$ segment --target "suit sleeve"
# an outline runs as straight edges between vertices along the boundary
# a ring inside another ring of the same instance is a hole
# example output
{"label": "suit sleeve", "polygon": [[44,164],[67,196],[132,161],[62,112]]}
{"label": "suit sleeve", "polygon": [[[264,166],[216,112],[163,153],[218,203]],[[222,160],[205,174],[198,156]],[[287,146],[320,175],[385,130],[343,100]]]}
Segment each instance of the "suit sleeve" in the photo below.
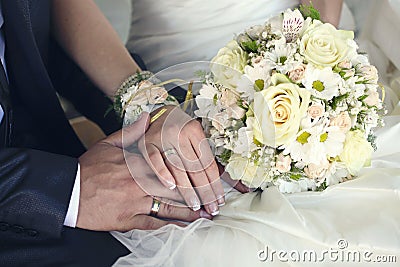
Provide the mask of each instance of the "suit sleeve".
{"label": "suit sleeve", "polygon": [[43,238],[56,238],[61,236],[62,228],[67,211],[76,175],[78,164],[78,159],[35,150],[22,149],[4,148],[0,150],[0,225],[3,231],[19,229],[19,231],[25,231],[39,235]]}

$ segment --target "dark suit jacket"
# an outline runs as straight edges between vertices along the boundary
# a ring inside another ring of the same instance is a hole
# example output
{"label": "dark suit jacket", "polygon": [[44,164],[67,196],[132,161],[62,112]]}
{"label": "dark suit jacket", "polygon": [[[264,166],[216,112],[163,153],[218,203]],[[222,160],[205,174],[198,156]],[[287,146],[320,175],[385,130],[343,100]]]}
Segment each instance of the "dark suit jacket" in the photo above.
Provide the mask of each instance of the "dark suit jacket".
{"label": "dark suit jacket", "polygon": [[[67,228],[63,226],[77,170],[77,159],[85,150],[66,118],[57,98],[56,89],[78,99],[91,96],[83,87],[89,87],[103,105],[109,103],[86,78],[52,42],[50,33],[51,21],[50,13],[51,7],[51,0],[1,0],[3,17],[5,21],[3,30],[6,42],[6,60],[9,83],[10,99],[0,99],[3,106],[11,105],[11,127],[4,125],[0,140],[0,266],[109,266],[116,257],[127,252],[121,245],[113,240],[108,233],[98,233]],[[90,106],[90,100],[81,102],[81,106]],[[91,113],[98,117],[104,111]],[[8,130],[9,138],[5,135]]]}

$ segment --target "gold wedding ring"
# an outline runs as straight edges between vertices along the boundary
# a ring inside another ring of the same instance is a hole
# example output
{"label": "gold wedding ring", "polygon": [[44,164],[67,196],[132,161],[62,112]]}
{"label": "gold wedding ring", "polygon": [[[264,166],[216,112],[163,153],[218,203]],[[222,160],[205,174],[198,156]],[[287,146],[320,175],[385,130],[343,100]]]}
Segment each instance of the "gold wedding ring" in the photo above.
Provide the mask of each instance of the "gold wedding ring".
{"label": "gold wedding ring", "polygon": [[153,199],[152,205],[151,207],[150,216],[157,217],[158,211],[159,213],[161,203],[158,199],[154,198]]}

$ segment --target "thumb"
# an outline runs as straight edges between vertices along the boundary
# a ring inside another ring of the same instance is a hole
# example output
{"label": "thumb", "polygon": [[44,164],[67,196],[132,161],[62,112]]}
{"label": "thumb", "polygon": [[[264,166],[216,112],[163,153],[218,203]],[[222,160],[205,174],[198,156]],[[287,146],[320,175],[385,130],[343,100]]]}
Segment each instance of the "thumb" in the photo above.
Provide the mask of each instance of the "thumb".
{"label": "thumb", "polygon": [[112,145],[117,147],[122,148],[130,146],[142,137],[148,128],[149,126],[149,113],[143,112],[138,120],[132,124],[124,127],[120,130],[114,133],[107,137],[104,141]]}

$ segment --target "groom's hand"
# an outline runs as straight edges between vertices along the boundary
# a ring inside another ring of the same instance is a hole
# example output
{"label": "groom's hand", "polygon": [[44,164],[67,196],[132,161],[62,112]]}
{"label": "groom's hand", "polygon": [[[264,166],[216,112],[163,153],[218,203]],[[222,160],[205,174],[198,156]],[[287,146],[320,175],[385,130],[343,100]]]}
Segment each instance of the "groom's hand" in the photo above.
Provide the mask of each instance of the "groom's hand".
{"label": "groom's hand", "polygon": [[148,126],[148,114],[145,114],[137,123],[113,134],[98,143],[79,158],[81,169],[81,180],[80,199],[77,223],[77,227],[91,230],[106,231],[116,230],[123,231],[134,229],[156,229],[168,224],[179,224],[172,222],[168,222],[149,216],[154,196],[169,199],[169,201],[162,201],[157,217],[168,219],[173,219],[190,222],[202,217],[210,218],[204,210],[194,211],[182,206],[172,205],[172,200],[179,201],[181,197],[177,190],[170,190],[161,185],[154,173],[141,156],[123,150],[122,134],[124,138],[124,145],[132,144],[143,135]]}
{"label": "groom's hand", "polygon": [[188,206],[197,211],[203,204],[208,214],[217,215],[219,211],[219,207],[225,203],[224,195],[224,191],[221,183],[217,165],[201,125],[197,120],[193,119],[179,108],[172,106],[167,106],[164,114],[150,125],[149,129],[139,142],[139,148],[144,157],[166,188],[173,189],[177,187]]}

